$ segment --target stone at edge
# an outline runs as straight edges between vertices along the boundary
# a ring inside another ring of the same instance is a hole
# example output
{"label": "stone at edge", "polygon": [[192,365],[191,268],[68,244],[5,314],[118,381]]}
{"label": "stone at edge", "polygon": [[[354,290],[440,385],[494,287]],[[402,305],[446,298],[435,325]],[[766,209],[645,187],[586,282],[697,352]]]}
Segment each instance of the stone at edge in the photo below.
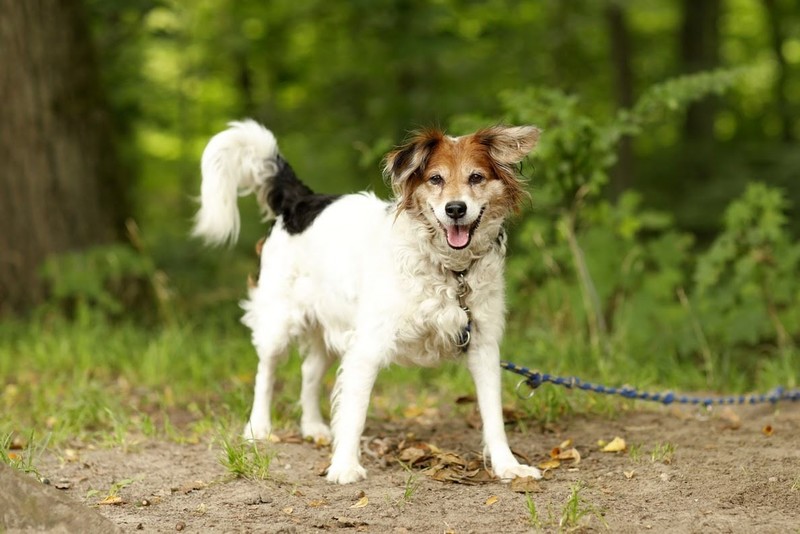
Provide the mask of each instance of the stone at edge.
{"label": "stone at edge", "polygon": [[78,502],[69,499],[56,489],[41,483],[31,476],[20,472],[0,462],[0,531],[8,533],[42,531],[57,533],[98,532],[107,533],[122,533],[121,529],[95,511]]}

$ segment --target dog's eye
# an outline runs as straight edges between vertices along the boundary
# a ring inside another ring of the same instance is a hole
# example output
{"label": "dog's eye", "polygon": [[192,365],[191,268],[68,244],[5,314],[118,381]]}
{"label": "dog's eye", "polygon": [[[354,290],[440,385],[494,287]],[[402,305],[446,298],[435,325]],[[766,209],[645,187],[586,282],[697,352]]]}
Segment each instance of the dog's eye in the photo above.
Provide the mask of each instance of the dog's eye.
{"label": "dog's eye", "polygon": [[433,174],[435,175],[430,176],[428,180],[429,183],[436,186],[441,185],[444,183],[442,176],[438,174]]}
{"label": "dog's eye", "polygon": [[469,184],[471,185],[475,185],[479,184],[483,182],[485,178],[483,174],[476,172],[473,173],[469,175]]}

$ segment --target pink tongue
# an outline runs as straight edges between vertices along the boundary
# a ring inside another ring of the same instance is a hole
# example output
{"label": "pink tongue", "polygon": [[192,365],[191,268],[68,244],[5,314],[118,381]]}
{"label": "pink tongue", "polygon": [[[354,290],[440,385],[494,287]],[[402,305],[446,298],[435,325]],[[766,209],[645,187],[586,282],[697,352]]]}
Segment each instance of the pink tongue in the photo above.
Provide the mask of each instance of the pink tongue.
{"label": "pink tongue", "polygon": [[446,227],[446,233],[448,244],[454,248],[461,248],[467,245],[469,238],[469,227],[467,226],[452,225]]}

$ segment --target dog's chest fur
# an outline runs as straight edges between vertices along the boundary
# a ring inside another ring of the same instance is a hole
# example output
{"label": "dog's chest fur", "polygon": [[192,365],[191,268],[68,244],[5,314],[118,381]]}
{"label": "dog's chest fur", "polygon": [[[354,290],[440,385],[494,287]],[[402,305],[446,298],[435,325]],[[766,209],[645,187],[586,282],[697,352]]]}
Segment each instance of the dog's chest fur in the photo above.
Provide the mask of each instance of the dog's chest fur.
{"label": "dog's chest fur", "polygon": [[[399,319],[396,335],[396,363],[426,366],[435,366],[442,360],[457,358],[465,353],[457,344],[469,320],[468,314],[461,306],[458,298],[459,286],[456,273],[448,270],[425,269],[420,271],[412,271],[403,277],[403,285],[407,290],[407,305]],[[482,257],[474,262],[464,277],[469,288],[463,302],[472,316],[471,333],[473,339],[478,338],[483,330],[495,330],[497,322],[502,325],[502,302],[499,315],[494,304],[503,291],[502,272],[502,257],[498,251],[492,251],[488,257]]]}
{"label": "dog's chest fur", "polygon": [[442,359],[450,359],[458,357],[464,352],[457,345],[457,339],[467,324],[468,320],[467,313],[460,307],[456,294],[455,276],[448,273],[442,276],[430,276],[428,280],[415,279],[409,282],[408,305],[403,312],[397,327],[396,339],[397,363],[430,366],[436,365]]}

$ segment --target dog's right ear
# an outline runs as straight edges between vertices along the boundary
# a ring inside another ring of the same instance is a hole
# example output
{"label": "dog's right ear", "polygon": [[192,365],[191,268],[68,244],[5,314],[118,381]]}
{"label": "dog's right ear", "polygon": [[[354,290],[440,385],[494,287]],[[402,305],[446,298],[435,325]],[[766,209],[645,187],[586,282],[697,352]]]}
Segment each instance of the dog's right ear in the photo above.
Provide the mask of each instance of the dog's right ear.
{"label": "dog's right ear", "polygon": [[401,209],[411,208],[411,195],[413,191],[422,181],[422,175],[432,152],[444,137],[444,133],[437,129],[428,129],[413,133],[404,144],[387,154],[385,158],[383,172],[386,179],[391,186]]}

